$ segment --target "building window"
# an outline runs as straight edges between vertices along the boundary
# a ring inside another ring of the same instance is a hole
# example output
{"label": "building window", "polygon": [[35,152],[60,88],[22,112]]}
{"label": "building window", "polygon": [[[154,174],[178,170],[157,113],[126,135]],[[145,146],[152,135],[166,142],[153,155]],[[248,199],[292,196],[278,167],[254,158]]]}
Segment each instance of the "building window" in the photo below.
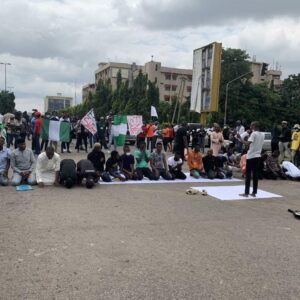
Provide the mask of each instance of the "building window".
{"label": "building window", "polygon": [[165,75],[165,79],[167,80],[171,80],[171,74],[167,73]]}
{"label": "building window", "polygon": [[187,86],[187,92],[189,92],[190,94],[191,90],[191,86]]}
{"label": "building window", "polygon": [[188,81],[192,81],[192,75],[188,75],[187,78],[188,76]]}
{"label": "building window", "polygon": [[155,67],[155,71],[159,70],[158,69],[158,65],[156,63]]}
{"label": "building window", "polygon": [[170,91],[171,87],[170,85],[165,85],[165,89],[166,91]]}
{"label": "building window", "polygon": [[177,87],[177,85],[172,85],[172,91],[176,91]]}
{"label": "building window", "polygon": [[164,100],[166,101],[170,101],[170,95],[164,95]]}
{"label": "building window", "polygon": [[177,74],[172,74],[172,78],[173,80],[177,80]]}

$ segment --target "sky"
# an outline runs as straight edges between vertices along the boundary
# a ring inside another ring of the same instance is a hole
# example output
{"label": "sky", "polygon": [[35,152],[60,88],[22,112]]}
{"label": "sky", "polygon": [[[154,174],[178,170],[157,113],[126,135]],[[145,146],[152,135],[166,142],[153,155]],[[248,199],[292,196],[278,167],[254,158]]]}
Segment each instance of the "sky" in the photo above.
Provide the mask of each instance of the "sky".
{"label": "sky", "polygon": [[[94,82],[94,74],[99,62],[106,62],[110,61],[143,64],[151,59],[152,55],[165,66],[183,68],[192,68],[193,50],[215,41],[222,42],[224,48],[240,48],[246,50],[250,57],[256,56],[256,61],[263,61],[281,68],[284,78],[291,74],[300,74],[300,0],[271,0],[267,1],[255,0],[248,1],[236,0],[92,0],[1,0],[0,19],[0,62],[8,62],[12,64],[7,67],[7,89],[15,92],[17,109],[31,111],[32,107],[43,111],[45,96],[60,93],[66,96],[74,97],[76,92],[77,103],[81,103],[81,89],[84,84]],[[0,64],[0,90],[4,88],[4,66]]]}

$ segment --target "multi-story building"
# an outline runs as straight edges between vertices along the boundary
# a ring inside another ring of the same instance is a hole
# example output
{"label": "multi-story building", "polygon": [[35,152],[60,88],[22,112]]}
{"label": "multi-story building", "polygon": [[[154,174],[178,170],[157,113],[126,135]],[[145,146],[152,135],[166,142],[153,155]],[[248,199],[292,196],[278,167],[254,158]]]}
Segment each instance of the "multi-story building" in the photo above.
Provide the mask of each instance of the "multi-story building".
{"label": "multi-story building", "polygon": [[[95,72],[95,82],[96,86],[99,80],[104,80],[110,79],[113,89],[116,89],[117,75],[120,69],[123,81],[128,80],[130,86],[140,71],[148,75],[148,79],[152,82],[156,84],[159,89],[160,100],[169,101],[175,97],[183,97],[183,101],[191,95],[192,75],[192,69],[183,69],[167,67],[162,66],[160,62],[151,61],[142,66],[134,63],[130,64],[124,63],[116,63],[112,62],[106,63],[99,63],[98,68]],[[84,85],[85,93],[86,94],[87,87]]]}
{"label": "multi-story building", "polygon": [[252,83],[255,84],[264,82],[268,82],[269,87],[270,86],[272,85],[275,89],[280,87],[281,86],[283,81],[281,79],[282,71],[276,69],[272,69],[268,70],[268,63],[258,62],[254,61],[251,61],[251,70],[253,75],[251,79]]}
{"label": "multi-story building", "polygon": [[[162,66],[161,62],[157,62],[152,60],[152,61],[146,63],[142,66],[135,63],[130,64],[126,63],[110,62],[101,62],[98,64],[98,68],[95,72],[95,84],[88,84],[82,87],[82,99],[84,101],[90,92],[94,93],[97,85],[100,80],[107,81],[105,80],[110,79],[113,89],[116,89],[117,81],[117,75],[120,69],[123,81],[129,80],[129,86],[131,86],[133,81],[141,70],[143,74],[147,74],[150,81],[156,84],[159,89],[160,101],[170,101],[176,97],[182,97],[184,102],[191,94],[193,69],[182,69]],[[282,72],[279,70],[268,70],[268,64],[253,60],[251,63],[251,71],[253,72],[253,76],[251,79],[252,83],[256,84],[265,81],[277,88],[282,84],[282,80],[280,79]]]}
{"label": "multi-story building", "polygon": [[91,84],[87,84],[82,87],[82,99],[83,103],[84,101],[88,96],[91,91],[92,94],[96,93],[95,92],[96,85],[93,83],[89,83]]}
{"label": "multi-story building", "polygon": [[44,100],[44,111],[47,112],[51,112],[60,110],[72,106],[72,104],[73,98],[71,97],[61,96],[63,95],[59,93],[55,96],[46,96]]}

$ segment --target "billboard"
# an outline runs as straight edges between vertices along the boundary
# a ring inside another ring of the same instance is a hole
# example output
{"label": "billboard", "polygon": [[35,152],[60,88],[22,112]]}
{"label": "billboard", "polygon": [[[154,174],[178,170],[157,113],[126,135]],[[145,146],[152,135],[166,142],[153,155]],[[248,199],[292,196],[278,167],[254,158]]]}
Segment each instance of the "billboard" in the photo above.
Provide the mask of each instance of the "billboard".
{"label": "billboard", "polygon": [[204,112],[214,112],[218,111],[220,78],[221,64],[222,44],[214,42],[201,48],[194,50],[193,59],[193,76],[191,98],[191,103],[190,110],[195,111],[199,113]]}

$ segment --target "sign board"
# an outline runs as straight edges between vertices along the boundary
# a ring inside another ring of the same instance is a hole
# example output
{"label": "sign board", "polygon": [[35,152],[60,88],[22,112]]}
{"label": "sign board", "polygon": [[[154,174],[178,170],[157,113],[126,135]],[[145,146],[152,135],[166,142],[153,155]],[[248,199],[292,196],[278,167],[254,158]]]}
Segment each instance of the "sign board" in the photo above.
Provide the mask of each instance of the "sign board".
{"label": "sign board", "polygon": [[214,42],[201,48],[194,50],[193,61],[193,76],[191,98],[191,103],[190,110],[195,111],[199,113],[204,112],[214,112],[218,111],[219,95],[220,76],[221,66],[222,44]]}

